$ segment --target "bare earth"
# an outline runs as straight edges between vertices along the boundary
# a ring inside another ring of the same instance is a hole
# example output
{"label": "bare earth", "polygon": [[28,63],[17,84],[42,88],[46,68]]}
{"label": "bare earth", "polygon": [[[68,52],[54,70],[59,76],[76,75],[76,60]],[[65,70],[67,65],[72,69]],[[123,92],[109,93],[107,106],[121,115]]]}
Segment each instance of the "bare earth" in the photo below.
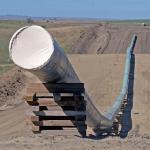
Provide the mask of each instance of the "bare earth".
{"label": "bare earth", "polygon": [[[25,113],[30,107],[22,101],[20,97],[23,95],[24,86],[21,86],[17,95],[18,101],[16,104],[16,97],[12,96],[11,103],[12,108],[6,107],[8,106],[8,102],[1,104],[0,119],[0,150],[18,150],[23,149],[42,150],[40,149],[47,150],[51,149],[54,150],[74,150],[78,149],[89,150],[101,149],[116,150],[130,150],[135,149],[139,150],[143,149],[148,150],[150,149],[150,116],[149,118],[150,110],[150,100],[149,102],[150,94],[150,66],[149,62],[150,58],[150,55],[142,54],[135,54],[134,94],[133,98],[132,121],[132,128],[127,138],[123,139],[119,137],[108,137],[101,139],[83,139],[77,136],[54,136],[44,132],[41,134],[33,134],[26,123],[26,118]],[[123,72],[125,59],[125,55],[121,54],[106,54],[104,55],[70,55],[69,58],[81,80],[85,83],[86,90],[87,90],[93,102],[96,106],[101,112],[105,112],[112,104],[119,93],[121,86],[123,76]],[[14,77],[19,75],[16,72],[16,76],[12,75],[9,80],[11,82]],[[34,77],[27,73],[26,74],[30,80]],[[27,83],[25,79],[21,77],[23,82]],[[20,76],[24,76],[22,72],[22,75],[21,75],[19,71]],[[14,90],[17,88],[14,86]]]}
{"label": "bare earth", "polygon": [[150,48],[149,50],[150,44],[150,26],[143,26],[142,24],[116,23],[106,23],[102,22],[104,23],[94,24],[88,24],[80,26],[73,27],[69,26],[68,27],[52,28],[48,29],[64,48],[68,50],[69,53],[78,54],[119,54],[126,53],[126,50],[130,42],[133,35],[135,33],[138,37],[137,42],[135,50],[135,53],[143,53],[145,54],[150,53]]}

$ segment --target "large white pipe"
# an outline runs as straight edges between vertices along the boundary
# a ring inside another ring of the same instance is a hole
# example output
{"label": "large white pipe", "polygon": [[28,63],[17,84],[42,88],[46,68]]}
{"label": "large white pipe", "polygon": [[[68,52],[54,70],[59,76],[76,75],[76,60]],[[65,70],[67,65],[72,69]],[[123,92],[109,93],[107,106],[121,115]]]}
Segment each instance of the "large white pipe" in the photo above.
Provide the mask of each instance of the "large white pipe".
{"label": "large white pipe", "polygon": [[46,30],[39,26],[27,26],[20,29],[14,34],[10,41],[9,49],[9,53],[12,60],[16,65],[24,69],[26,69],[32,72],[38,76],[43,82],[78,82],[79,80],[74,71],[71,65],[63,51],[52,37]]}
{"label": "large white pipe", "polygon": [[[9,53],[12,60],[16,65],[22,68],[34,73],[35,74],[44,82],[54,82],[61,83],[59,82],[70,83],[79,83],[80,81],[71,64],[62,50],[57,43],[48,32],[44,29],[42,27],[33,25],[34,26],[27,26],[20,29],[13,35],[10,41],[9,48]],[[87,108],[87,122],[88,126],[90,126],[94,128],[107,128],[112,126],[112,121],[107,119],[107,118],[100,114],[100,113],[95,107],[89,97],[87,93],[86,92]]]}

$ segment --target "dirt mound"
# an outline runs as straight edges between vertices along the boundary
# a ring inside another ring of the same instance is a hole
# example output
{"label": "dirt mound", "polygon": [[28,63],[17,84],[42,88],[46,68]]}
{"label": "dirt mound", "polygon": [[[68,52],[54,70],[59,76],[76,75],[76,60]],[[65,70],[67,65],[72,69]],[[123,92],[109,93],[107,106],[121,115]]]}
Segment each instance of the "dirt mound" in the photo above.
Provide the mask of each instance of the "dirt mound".
{"label": "dirt mound", "polygon": [[110,36],[109,32],[108,32],[104,30],[102,32],[101,27],[103,26],[96,25],[98,26],[91,27],[86,31],[81,34],[79,38],[74,44],[74,45],[71,49],[71,53],[83,54],[88,53],[95,53],[99,54],[104,52],[108,45],[109,44]]}
{"label": "dirt mound", "polygon": [[16,67],[14,68],[8,72],[4,74],[1,76],[0,77],[0,106],[7,105],[13,105],[17,103],[19,103],[19,95],[21,94],[20,90],[21,91],[25,85],[25,77],[21,70]]}

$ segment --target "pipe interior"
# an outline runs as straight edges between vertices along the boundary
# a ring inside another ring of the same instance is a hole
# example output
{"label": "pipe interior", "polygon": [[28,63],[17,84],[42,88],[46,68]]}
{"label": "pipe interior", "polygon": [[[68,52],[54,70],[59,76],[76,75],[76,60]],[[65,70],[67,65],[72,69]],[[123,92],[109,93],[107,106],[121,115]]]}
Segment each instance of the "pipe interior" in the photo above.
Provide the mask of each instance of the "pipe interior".
{"label": "pipe interior", "polygon": [[13,62],[17,65],[25,69],[35,69],[42,66],[44,64],[49,60],[54,50],[53,41],[53,40],[50,34],[43,28],[42,27],[33,25],[34,26],[28,26],[20,29],[15,33],[10,41],[9,50],[10,56]]}

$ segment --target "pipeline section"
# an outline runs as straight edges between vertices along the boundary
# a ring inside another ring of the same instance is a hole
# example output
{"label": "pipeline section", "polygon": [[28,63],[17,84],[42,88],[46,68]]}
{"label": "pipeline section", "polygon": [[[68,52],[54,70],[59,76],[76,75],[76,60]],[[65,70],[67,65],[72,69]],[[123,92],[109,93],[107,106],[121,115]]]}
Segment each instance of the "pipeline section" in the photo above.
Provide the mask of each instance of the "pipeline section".
{"label": "pipeline section", "polygon": [[[12,61],[18,66],[22,68],[35,74],[42,82],[65,83],[79,83],[80,80],[73,68],[67,57],[59,45],[46,30],[39,26],[27,26],[20,29],[15,33],[10,41],[9,50],[9,54]],[[111,128],[115,117],[120,110],[121,105],[127,93],[128,89],[130,66],[131,57],[137,38],[135,34],[132,39],[131,43],[127,50],[127,53],[125,67],[123,83],[122,88],[120,94],[116,99],[114,103],[110,109],[104,114],[100,113],[92,102],[86,91],[85,94],[85,98],[87,102],[87,125],[95,129],[104,129]]]}
{"label": "pipeline section", "polygon": [[133,52],[137,38],[137,36],[135,35],[133,35],[132,40],[130,45],[127,49],[126,55],[126,59],[124,73],[123,82],[120,94],[119,95],[116,99],[114,103],[110,109],[105,113],[105,117],[112,121],[112,123],[115,117],[119,112],[124,99],[126,97],[128,90],[129,78],[130,74],[131,56]]}

